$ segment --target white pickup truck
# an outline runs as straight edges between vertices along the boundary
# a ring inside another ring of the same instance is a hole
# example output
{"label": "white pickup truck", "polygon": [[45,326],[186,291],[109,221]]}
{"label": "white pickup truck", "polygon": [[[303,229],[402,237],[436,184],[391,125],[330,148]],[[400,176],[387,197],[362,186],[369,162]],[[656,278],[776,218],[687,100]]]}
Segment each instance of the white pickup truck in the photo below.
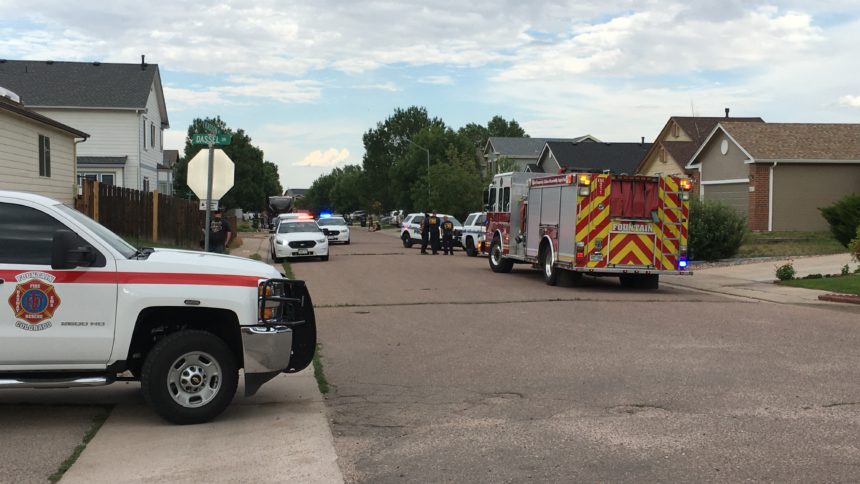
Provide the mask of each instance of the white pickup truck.
{"label": "white pickup truck", "polygon": [[289,280],[267,264],[237,257],[190,251],[132,247],[118,236],[76,210],[41,196],[0,190],[0,302],[5,309],[0,308],[0,388],[57,388],[106,385],[118,380],[140,380],[144,399],[166,420],[180,424],[202,423],[216,417],[229,405],[236,391],[240,368],[244,368],[245,396],[254,394],[262,384],[281,373],[302,371],[312,360],[316,346],[316,328],[311,297],[303,281]]}

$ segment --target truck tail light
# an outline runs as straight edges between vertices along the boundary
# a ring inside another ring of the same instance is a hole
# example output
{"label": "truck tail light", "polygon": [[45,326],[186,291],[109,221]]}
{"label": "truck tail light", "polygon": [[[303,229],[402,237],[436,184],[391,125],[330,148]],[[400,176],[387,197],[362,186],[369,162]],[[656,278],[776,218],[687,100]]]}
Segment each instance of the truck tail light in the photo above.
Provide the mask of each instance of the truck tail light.
{"label": "truck tail light", "polygon": [[690,191],[692,188],[692,183],[690,179],[688,179],[684,178],[680,180],[679,185],[682,191]]}

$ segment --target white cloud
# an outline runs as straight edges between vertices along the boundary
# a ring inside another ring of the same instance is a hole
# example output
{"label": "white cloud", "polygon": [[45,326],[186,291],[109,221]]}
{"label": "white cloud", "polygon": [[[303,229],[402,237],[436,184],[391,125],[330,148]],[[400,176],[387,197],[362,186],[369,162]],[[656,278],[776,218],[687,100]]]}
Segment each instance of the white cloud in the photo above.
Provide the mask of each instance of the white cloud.
{"label": "white cloud", "polygon": [[320,150],[316,150],[311,152],[301,161],[293,163],[293,166],[333,167],[337,165],[338,163],[346,160],[349,156],[349,151],[345,148],[338,150],[334,148],[330,148],[324,152]]}
{"label": "white cloud", "polygon": [[392,82],[386,82],[384,83],[368,84],[353,86],[358,89],[381,90],[391,92],[397,92],[403,90],[398,85]]}
{"label": "white cloud", "polygon": [[844,106],[851,107],[860,108],[860,96],[845,95],[839,98],[839,105]]}
{"label": "white cloud", "polygon": [[318,81],[308,80],[285,81],[269,79],[260,79],[238,76],[230,76],[223,85],[204,87],[193,89],[184,88],[167,85],[163,87],[168,108],[179,110],[189,108],[197,108],[203,106],[218,106],[236,104],[248,104],[242,99],[251,98],[259,98],[268,99],[284,103],[307,103],[316,101],[321,97],[322,87]]}
{"label": "white cloud", "polygon": [[453,80],[451,76],[445,75],[436,75],[432,76],[428,76],[417,79],[419,83],[428,84],[450,85],[453,84]]}

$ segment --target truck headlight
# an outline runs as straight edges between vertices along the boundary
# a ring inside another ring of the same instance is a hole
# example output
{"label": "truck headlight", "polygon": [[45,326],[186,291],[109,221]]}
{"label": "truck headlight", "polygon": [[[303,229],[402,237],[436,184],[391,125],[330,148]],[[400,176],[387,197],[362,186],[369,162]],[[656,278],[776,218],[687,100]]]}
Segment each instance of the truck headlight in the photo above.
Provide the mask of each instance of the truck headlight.
{"label": "truck headlight", "polygon": [[328,240],[325,238],[321,238],[323,239],[317,239],[316,242],[320,244],[324,243]]}
{"label": "truck headlight", "polygon": [[284,239],[276,239],[276,244],[279,245],[285,246],[287,245],[287,241]]}

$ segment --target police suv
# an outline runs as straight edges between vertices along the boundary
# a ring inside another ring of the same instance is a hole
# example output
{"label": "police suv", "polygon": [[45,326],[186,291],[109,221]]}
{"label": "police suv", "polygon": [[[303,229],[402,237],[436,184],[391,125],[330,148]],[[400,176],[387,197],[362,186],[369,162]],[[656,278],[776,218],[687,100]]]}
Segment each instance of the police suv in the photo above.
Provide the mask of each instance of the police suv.
{"label": "police suv", "polygon": [[461,229],[459,238],[461,245],[465,250],[468,256],[474,257],[478,255],[481,244],[484,240],[486,227],[485,228],[486,212],[475,212],[468,215]]}
{"label": "police suv", "polygon": [[136,248],[80,212],[42,196],[0,190],[0,301],[6,309],[0,308],[0,388],[58,388],[106,385],[119,380],[140,380],[143,396],[156,412],[168,421],[180,424],[202,423],[216,417],[229,405],[237,388],[240,368],[244,370],[245,396],[253,395],[261,385],[280,374],[301,371],[311,362],[317,342],[313,305],[304,281],[288,280],[269,265],[239,257],[181,250]]}

